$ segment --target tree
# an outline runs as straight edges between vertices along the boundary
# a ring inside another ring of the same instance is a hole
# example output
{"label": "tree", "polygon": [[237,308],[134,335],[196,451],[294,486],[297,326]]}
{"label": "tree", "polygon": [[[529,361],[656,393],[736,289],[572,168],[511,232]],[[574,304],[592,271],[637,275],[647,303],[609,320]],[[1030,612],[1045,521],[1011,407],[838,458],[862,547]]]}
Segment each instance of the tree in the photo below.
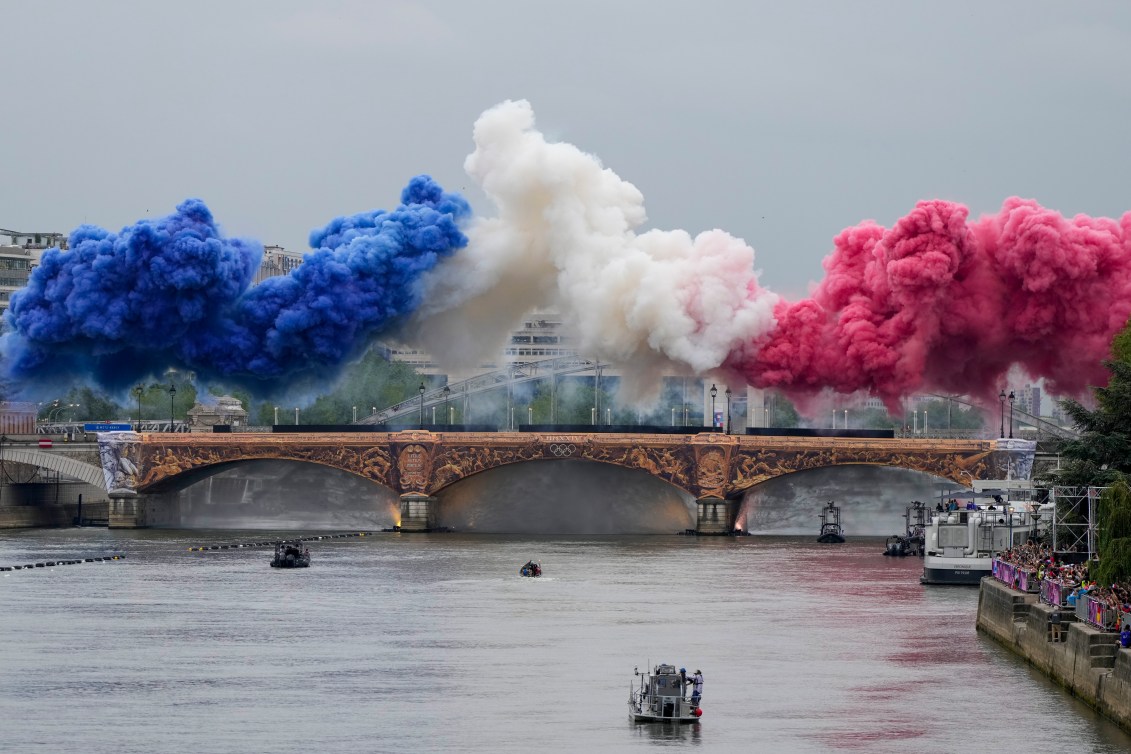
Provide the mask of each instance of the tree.
{"label": "tree", "polygon": [[1125,480],[1131,471],[1131,329],[1127,325],[1113,340],[1112,360],[1103,362],[1111,373],[1108,386],[1092,388],[1097,408],[1090,410],[1074,399],[1061,400],[1061,405],[1081,434],[1077,439],[1063,441],[1060,446],[1061,466],[1049,472],[1042,481],[1048,484],[1070,486],[1109,486],[1120,480]]}
{"label": "tree", "polygon": [[1089,565],[1090,574],[1100,584],[1105,586],[1119,582],[1131,582],[1131,491],[1125,479],[1119,479],[1101,495],[1097,509],[1098,531],[1097,552],[1099,560]]}

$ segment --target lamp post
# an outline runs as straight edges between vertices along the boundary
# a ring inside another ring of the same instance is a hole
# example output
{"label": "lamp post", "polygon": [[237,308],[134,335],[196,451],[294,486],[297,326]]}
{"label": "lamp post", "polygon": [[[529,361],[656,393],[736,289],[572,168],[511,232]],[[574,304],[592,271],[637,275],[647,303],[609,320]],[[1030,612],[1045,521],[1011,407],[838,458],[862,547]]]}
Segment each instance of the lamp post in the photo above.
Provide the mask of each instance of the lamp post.
{"label": "lamp post", "polygon": [[611,408],[606,408],[606,426],[611,425]]}
{"label": "lamp post", "polygon": [[357,406],[355,405],[356,406],[352,406],[352,419],[353,423],[357,424]]}
{"label": "lamp post", "polygon": [[299,412],[300,410],[297,406],[295,409],[295,426],[299,425],[300,422],[299,417]]}
{"label": "lamp post", "polygon": [[999,393],[1000,413],[999,411],[1000,419],[1000,438],[1005,438],[1004,421],[1004,403],[1006,396],[1004,389]]}
{"label": "lamp post", "polygon": [[528,424],[533,424],[533,410],[532,406],[528,406]]}
{"label": "lamp post", "polygon": [[713,430],[716,426],[715,402],[718,391],[716,385],[713,383],[710,389],[711,405],[711,419],[712,423],[711,426]]}
{"label": "lamp post", "polygon": [[925,408],[923,412],[924,417],[924,421],[923,426],[924,434],[926,434],[928,430],[928,412]]}
{"label": "lamp post", "polygon": [[170,432],[175,432],[174,425],[175,416],[174,405],[174,400],[176,392],[175,385],[171,384],[168,390],[170,397]]}
{"label": "lamp post", "polygon": [[279,407],[275,405],[274,410],[274,415],[273,424],[278,425],[278,415]]}
{"label": "lamp post", "polygon": [[848,409],[844,409],[844,428],[848,430]]}
{"label": "lamp post", "polygon": [[447,418],[447,422],[450,427],[451,423],[451,415],[448,403],[451,391],[448,385],[444,385],[442,392],[444,400],[444,413]]}
{"label": "lamp post", "polygon": [[425,386],[422,381],[418,389],[420,396],[419,423],[422,430],[423,428],[423,421],[424,399],[424,395],[426,390]]}
{"label": "lamp post", "polygon": [[134,393],[136,394],[138,403],[138,431],[140,432],[142,423],[141,408],[141,401],[144,389],[142,385],[138,384],[134,389]]}
{"label": "lamp post", "polygon": [[725,391],[725,395],[727,402],[727,409],[726,432],[729,435],[731,431],[731,402],[732,392],[728,385]]}
{"label": "lamp post", "polygon": [[1011,390],[1008,396],[1010,407],[1009,439],[1013,439],[1013,413],[1014,409],[1015,393]]}
{"label": "lamp post", "polygon": [[671,409],[671,426],[674,427],[675,425],[675,409],[673,406]]}

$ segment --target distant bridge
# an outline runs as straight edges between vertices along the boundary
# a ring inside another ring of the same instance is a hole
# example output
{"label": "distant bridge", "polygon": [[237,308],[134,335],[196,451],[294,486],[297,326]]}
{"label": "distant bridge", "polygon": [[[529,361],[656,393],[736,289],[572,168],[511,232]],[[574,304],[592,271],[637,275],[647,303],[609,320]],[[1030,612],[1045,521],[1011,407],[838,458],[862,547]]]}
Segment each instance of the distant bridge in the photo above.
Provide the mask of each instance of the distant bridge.
{"label": "distant bridge", "polygon": [[301,461],[343,470],[389,488],[401,496],[402,529],[423,531],[434,526],[437,493],[467,477],[506,465],[568,459],[609,464],[648,473],[694,496],[699,506],[698,530],[705,533],[729,532],[742,492],[768,479],[803,470],[846,465],[878,465],[905,468],[971,486],[974,479],[1029,478],[1036,443],[1022,440],[954,440],[739,436],[710,432],[696,434],[526,433],[440,433],[412,430],[390,433],[314,434],[195,434],[114,432],[99,435],[102,464],[111,480],[111,526],[145,526],[145,494],[178,489],[243,462],[268,459]]}
{"label": "distant bridge", "polygon": [[98,446],[94,443],[75,443],[61,444],[53,448],[43,448],[31,443],[16,443],[9,441],[0,443],[0,462],[23,464],[34,467],[49,469],[69,478],[76,479],[105,490],[105,481],[98,455]]}

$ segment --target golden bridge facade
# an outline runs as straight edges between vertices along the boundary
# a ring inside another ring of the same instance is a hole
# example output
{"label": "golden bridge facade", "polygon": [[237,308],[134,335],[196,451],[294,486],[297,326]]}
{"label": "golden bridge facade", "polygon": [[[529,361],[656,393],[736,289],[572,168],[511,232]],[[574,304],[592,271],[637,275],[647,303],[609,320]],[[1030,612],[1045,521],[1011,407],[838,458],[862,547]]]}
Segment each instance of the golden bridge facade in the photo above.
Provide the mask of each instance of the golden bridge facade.
{"label": "golden bridge facade", "polygon": [[438,493],[468,477],[507,465],[558,460],[579,460],[613,465],[650,474],[690,494],[698,501],[697,532],[729,533],[742,492],[769,479],[805,470],[846,465],[874,465],[909,469],[970,487],[974,479],[1028,478],[1036,444],[1022,440],[965,440],[727,435],[722,433],[660,434],[487,432],[481,433],[409,430],[386,433],[185,434],[116,432],[100,434],[100,458],[111,499],[110,525],[120,527],[146,526],[146,494],[179,489],[244,462],[271,459],[317,464],[348,472],[393,490],[401,499],[401,530],[429,530],[437,523]]}

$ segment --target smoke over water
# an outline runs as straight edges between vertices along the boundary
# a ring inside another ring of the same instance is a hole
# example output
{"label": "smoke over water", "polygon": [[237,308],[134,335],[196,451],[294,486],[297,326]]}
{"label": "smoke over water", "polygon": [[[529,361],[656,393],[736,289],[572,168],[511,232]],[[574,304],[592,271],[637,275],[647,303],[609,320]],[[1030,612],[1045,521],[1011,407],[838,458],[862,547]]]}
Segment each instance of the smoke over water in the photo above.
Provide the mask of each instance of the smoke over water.
{"label": "smoke over water", "polygon": [[1131,212],[1118,219],[1063,216],[1026,199],[1008,198],[999,213],[971,220],[962,204],[924,201],[889,229],[867,221],[838,234],[810,299],[789,302],[759,285],[752,248],[720,230],[638,232],[647,218],[639,190],[574,145],[548,142],[536,128],[528,102],[504,102],[479,117],[465,168],[493,203],[494,216],[472,216],[467,203],[423,175],[411,181],[397,209],[339,218],[310,236],[314,250],[292,274],[248,287],[262,250],[256,241],[223,238],[204,203],[191,199],[162,221],[142,221],[115,234],[85,225],[73,233],[69,252],[48,252],[25,290],[14,295],[3,344],[10,376],[25,384],[88,374],[113,389],[169,367],[189,368],[205,379],[240,383],[264,393],[327,380],[376,338],[391,337],[426,348],[449,369],[496,359],[511,331],[536,307],[559,312],[584,355],[616,363],[624,370],[627,400],[650,393],[661,374],[704,374],[727,383],[779,388],[802,403],[825,390],[878,395],[894,410],[905,395],[930,390],[989,398],[1014,366],[1046,382],[1053,394],[1077,394],[1104,382],[1111,339],[1131,315]]}
{"label": "smoke over water", "polygon": [[923,474],[903,469],[868,466],[839,466],[795,473],[772,479],[758,485],[747,492],[736,518],[736,526],[755,534],[811,535],[815,539],[820,530],[819,510],[831,500],[840,507],[842,524],[848,536],[886,536],[904,532],[906,507],[916,500],[932,506],[940,500],[940,492],[960,490],[959,485],[945,482]]}
{"label": "smoke over water", "polygon": [[399,498],[392,490],[348,473],[314,464],[274,460],[248,461],[209,477],[181,490],[152,494],[151,524],[170,528],[285,529],[382,529],[399,522]]}
{"label": "smoke over water", "polygon": [[419,306],[418,277],[467,241],[457,225],[471,210],[461,196],[444,193],[434,181],[423,175],[410,182],[397,209],[338,218],[310,235],[313,250],[289,276],[273,277],[249,289],[263,252],[257,241],[224,238],[202,200],[188,199],[170,216],[154,221],[143,220],[117,234],[86,225],[71,233],[69,251],[49,250],[23,290],[14,295],[6,320],[13,331],[3,338],[9,374],[18,381],[34,378],[65,383],[70,376],[87,377],[110,389],[127,387],[133,380],[174,367],[192,370],[204,381],[218,379],[270,390],[284,381],[315,381],[332,377],[350,357],[358,355],[370,340]]}
{"label": "smoke over water", "polygon": [[503,533],[580,534],[673,534],[695,526],[694,499],[686,493],[646,473],[591,462],[562,460],[501,467],[466,479],[439,494],[439,516],[441,524],[461,531]]}

